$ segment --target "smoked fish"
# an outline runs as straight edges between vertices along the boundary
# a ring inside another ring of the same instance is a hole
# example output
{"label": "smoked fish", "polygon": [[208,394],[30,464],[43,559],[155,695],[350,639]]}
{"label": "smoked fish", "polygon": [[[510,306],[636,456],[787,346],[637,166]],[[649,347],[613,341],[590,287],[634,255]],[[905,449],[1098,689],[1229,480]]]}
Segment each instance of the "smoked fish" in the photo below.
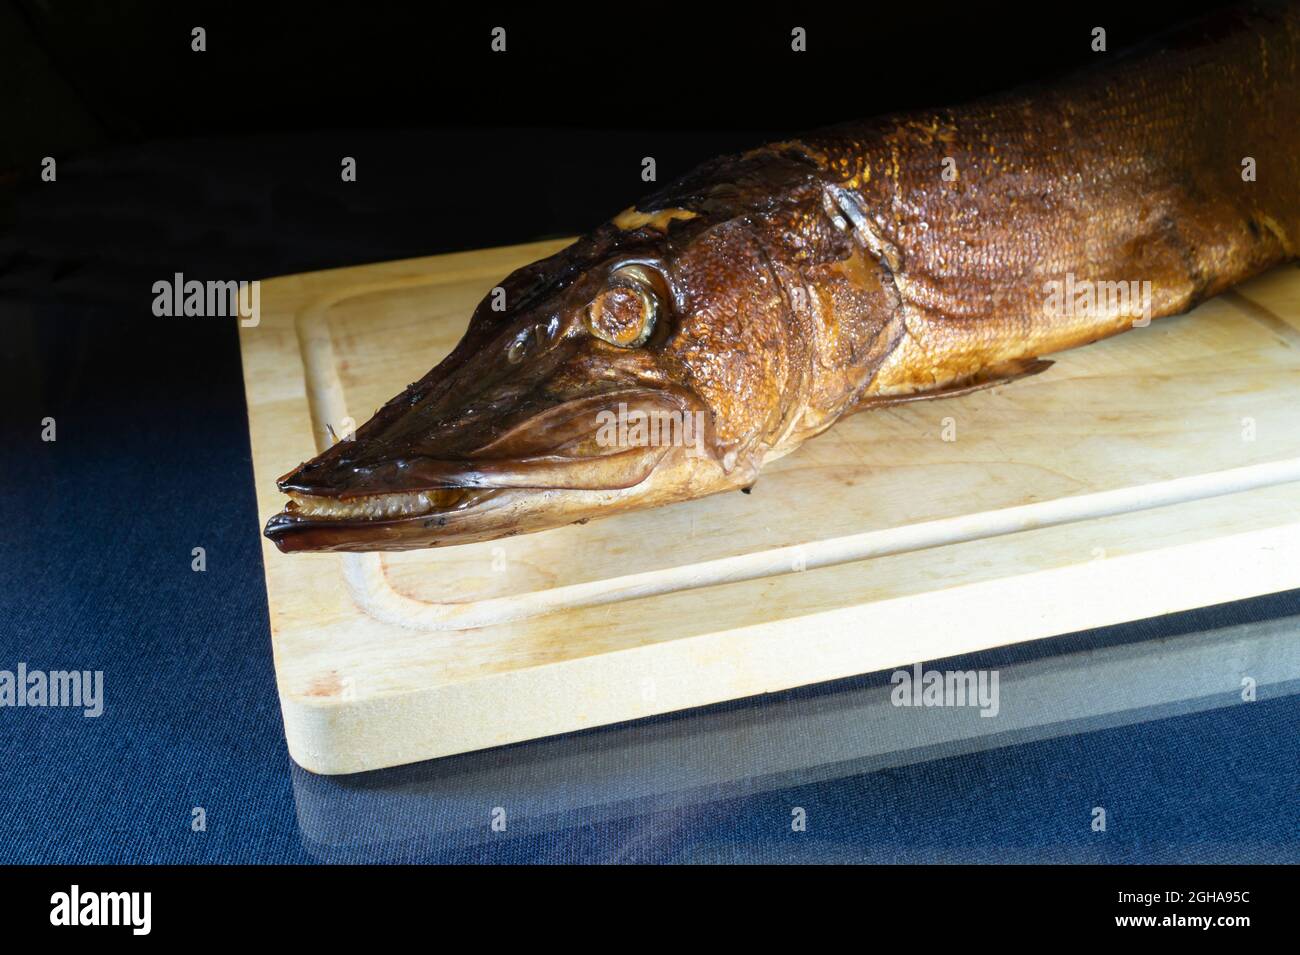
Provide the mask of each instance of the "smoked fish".
{"label": "smoked fish", "polygon": [[609,220],[559,253],[513,272],[475,309],[463,339],[442,362],[386,404],[355,433],[279,479],[290,500],[264,531],[284,552],[394,550],[481,541],[750,486],[766,463],[791,452],[848,414],[901,402],[948,397],[1044,371],[1047,356],[1181,312],[1296,254],[1300,234],[1300,8],[1295,3],[1220,13],[1127,54],[1098,54],[1099,65],[1049,87],[1021,89],[950,108],[896,114],[846,124],[710,161]]}

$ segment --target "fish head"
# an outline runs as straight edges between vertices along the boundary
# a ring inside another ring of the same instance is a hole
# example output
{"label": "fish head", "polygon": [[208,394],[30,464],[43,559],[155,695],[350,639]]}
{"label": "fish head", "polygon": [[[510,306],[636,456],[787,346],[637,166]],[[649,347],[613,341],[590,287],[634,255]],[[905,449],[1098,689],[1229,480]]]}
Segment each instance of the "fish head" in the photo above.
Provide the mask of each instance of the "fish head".
{"label": "fish head", "polygon": [[488,540],[749,485],[763,462],[763,436],[777,410],[784,350],[772,336],[784,306],[747,231],[734,223],[710,223],[684,211],[680,216],[617,219],[550,258],[515,271],[478,304],[464,338],[440,364],[386,404],[350,438],[339,442],[278,480],[290,503],[268,523],[265,533],[282,550],[394,550]]}

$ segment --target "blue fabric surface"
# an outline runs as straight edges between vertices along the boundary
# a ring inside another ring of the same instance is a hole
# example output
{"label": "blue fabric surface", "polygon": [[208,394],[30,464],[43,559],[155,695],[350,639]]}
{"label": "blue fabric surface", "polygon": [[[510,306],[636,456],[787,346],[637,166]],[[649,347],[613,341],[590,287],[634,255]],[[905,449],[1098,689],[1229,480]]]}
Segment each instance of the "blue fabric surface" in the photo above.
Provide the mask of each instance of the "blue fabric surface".
{"label": "blue fabric surface", "polygon": [[[1294,695],[1147,722],[811,782],[796,777],[750,791],[721,787],[675,807],[650,802],[602,819],[577,811],[499,838],[430,826],[405,827],[478,756],[342,779],[315,778],[292,766],[286,753],[274,684],[236,340],[231,328],[197,323],[162,337],[156,322],[109,322],[94,311],[6,307],[5,379],[17,388],[5,423],[4,528],[0,546],[0,667],[101,669],[105,675],[105,713],[95,720],[68,709],[0,709],[0,862],[27,862],[598,861],[1064,861],[1123,862],[1300,861],[1300,698]],[[1300,592],[970,657],[965,665],[999,666],[1072,647],[1134,642],[1158,635],[1300,612]],[[1099,802],[1111,813],[1108,832],[1094,834],[1082,821]],[[50,414],[58,421],[58,442],[39,441],[40,419]],[[808,810],[808,832],[789,831],[791,805]],[[726,704],[760,721],[765,699]],[[194,546],[207,548],[207,572],[190,570]],[[207,831],[191,831],[193,807],[206,810]],[[693,714],[674,714],[652,722],[688,727]],[[522,744],[491,757],[509,762],[536,744]],[[827,689],[814,686],[773,698],[814,697]],[[147,367],[132,357],[148,343]],[[579,738],[598,743],[602,729]]]}

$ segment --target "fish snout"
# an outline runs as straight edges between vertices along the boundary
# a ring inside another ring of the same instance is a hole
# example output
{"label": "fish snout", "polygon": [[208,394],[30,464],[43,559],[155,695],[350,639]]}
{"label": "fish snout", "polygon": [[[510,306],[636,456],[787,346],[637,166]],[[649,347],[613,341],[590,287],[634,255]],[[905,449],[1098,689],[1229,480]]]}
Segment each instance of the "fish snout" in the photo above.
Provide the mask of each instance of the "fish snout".
{"label": "fish snout", "polygon": [[426,546],[442,540],[458,543],[500,535],[505,527],[532,529],[593,517],[600,507],[633,498],[668,458],[688,462],[694,470],[713,466],[711,416],[688,397],[670,390],[635,387],[559,401],[513,418],[509,423],[479,430],[480,439],[468,447],[462,430],[445,446],[436,434],[426,434],[399,447],[378,445],[306,463],[278,482],[291,502],[268,523],[265,534],[282,549],[374,549],[376,537],[385,548]]}

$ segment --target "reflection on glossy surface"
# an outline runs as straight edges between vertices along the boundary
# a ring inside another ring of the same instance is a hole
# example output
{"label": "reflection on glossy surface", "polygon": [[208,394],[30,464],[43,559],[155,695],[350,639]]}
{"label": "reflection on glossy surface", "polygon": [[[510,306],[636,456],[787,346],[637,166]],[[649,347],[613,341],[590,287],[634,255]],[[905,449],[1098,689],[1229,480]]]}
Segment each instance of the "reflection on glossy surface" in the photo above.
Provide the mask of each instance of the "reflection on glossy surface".
{"label": "reflection on glossy surface", "polygon": [[[1136,861],[1295,859],[1298,844],[1269,836],[1258,824],[1232,816],[1234,786],[1266,787],[1284,775],[1249,762],[1233,731],[1262,722],[1292,726],[1300,703],[1300,616],[1145,641],[1101,631],[927,664],[925,670],[978,671],[997,677],[997,715],[982,716],[980,706],[896,706],[898,692],[886,673],[561,737],[351,777],[317,777],[293,767],[299,826],[310,853],[324,861],[1082,861],[1101,861],[1136,852]],[[1279,827],[1295,814],[1295,800],[1279,797]],[[1098,806],[1108,812],[1105,832],[1094,828]],[[1060,747],[1078,751],[1063,774]]]}

